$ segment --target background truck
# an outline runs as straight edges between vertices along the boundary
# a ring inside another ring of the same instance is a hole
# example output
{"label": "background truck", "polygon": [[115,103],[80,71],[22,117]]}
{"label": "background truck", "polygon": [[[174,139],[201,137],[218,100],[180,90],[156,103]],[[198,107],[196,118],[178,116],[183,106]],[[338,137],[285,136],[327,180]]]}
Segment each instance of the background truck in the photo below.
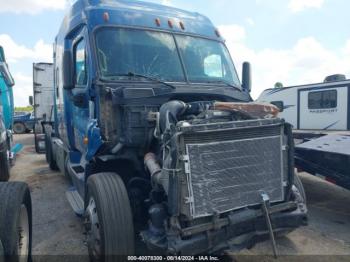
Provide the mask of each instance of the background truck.
{"label": "background truck", "polygon": [[249,246],[269,236],[276,254],[275,233],[284,234],[307,223],[307,213],[303,186],[294,172],[292,132],[290,125],[277,118],[278,108],[270,104],[253,103],[250,94],[250,67],[248,63],[243,64],[243,79],[241,84],[229,53],[219,32],[205,16],[169,7],[136,1],[80,1],[75,2],[62,24],[54,45],[54,67],[55,77],[54,122],[45,126],[47,159],[52,169],[59,169],[71,179],[73,186],[67,193],[68,199],[76,213],[83,216],[89,253],[93,260],[115,260],[120,258],[112,255],[130,255],[144,253],[135,247],[142,243],[154,254],[189,254],[218,253],[226,249],[237,249]]}
{"label": "background truck", "polygon": [[13,127],[13,132],[16,134],[21,134],[30,133],[34,128],[35,119],[34,116],[33,112],[24,112],[16,111],[14,112]]}
{"label": "background truck", "polygon": [[18,151],[20,146],[11,147],[12,137],[11,131],[13,123],[13,93],[12,89],[14,82],[7,65],[3,48],[0,45],[0,134],[1,132],[0,141],[0,261],[30,261],[31,255],[32,219],[30,193],[27,184],[20,182],[7,182],[10,176],[10,160],[13,160],[14,155]]}
{"label": "background truck", "polygon": [[33,91],[34,97],[30,100],[34,108],[34,120],[35,118],[34,130],[35,148],[37,153],[41,153],[45,152],[45,141],[44,124],[52,120],[53,114],[54,94],[54,80],[53,63],[33,63]]}

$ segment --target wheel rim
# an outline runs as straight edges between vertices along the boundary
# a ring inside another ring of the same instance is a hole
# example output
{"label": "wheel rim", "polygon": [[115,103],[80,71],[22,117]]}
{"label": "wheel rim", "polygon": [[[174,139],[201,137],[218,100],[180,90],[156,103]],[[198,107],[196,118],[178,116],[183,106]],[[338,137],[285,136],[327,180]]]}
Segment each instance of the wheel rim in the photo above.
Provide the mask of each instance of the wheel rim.
{"label": "wheel rim", "polygon": [[23,203],[21,206],[19,218],[18,233],[18,240],[17,253],[19,257],[19,261],[23,262],[28,261],[29,249],[29,225],[28,212],[26,207]]}
{"label": "wheel rim", "polygon": [[102,254],[101,249],[102,251],[101,242],[101,233],[100,231],[101,229],[98,217],[96,205],[95,201],[93,197],[91,197],[89,201],[89,205],[87,207],[85,211],[85,225],[87,236],[87,241],[89,252],[96,260],[100,259]]}

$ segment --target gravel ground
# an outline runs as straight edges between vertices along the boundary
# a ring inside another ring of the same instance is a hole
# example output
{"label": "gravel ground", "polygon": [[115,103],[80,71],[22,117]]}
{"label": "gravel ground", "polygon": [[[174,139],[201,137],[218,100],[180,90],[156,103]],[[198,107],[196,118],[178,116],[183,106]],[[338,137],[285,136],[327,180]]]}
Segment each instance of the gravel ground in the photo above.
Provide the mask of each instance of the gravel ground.
{"label": "gravel ground", "polygon": [[[87,255],[87,249],[84,243],[84,237],[81,219],[75,216],[66,199],[65,192],[69,186],[63,175],[58,172],[51,171],[45,161],[45,156],[36,154],[33,145],[33,135],[25,135],[15,136],[15,142],[24,144],[24,148],[18,156],[16,164],[12,171],[12,180],[26,181],[29,185],[32,193],[33,211],[33,255],[44,255]],[[317,259],[319,261],[350,261],[350,191],[341,188],[307,174],[300,174],[307,196],[309,215],[309,226],[300,228],[284,237],[277,239],[279,254],[284,255],[280,260],[300,261],[301,258]],[[236,259],[242,261],[256,259],[265,261],[270,260],[272,252],[270,241],[257,244],[253,249],[240,251]]]}

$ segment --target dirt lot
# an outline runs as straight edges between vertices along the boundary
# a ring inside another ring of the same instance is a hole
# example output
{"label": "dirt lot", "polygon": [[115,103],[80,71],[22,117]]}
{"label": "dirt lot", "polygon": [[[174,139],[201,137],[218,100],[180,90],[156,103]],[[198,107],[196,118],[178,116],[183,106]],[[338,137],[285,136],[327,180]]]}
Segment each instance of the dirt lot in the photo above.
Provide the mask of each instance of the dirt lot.
{"label": "dirt lot", "polygon": [[[83,226],[80,219],[72,211],[65,197],[65,192],[70,185],[59,172],[52,172],[48,167],[45,160],[45,156],[36,154],[33,145],[33,135],[15,136],[15,142],[24,144],[24,148],[18,156],[16,164],[12,171],[12,180],[26,181],[31,187],[33,207],[33,255],[87,255],[87,249],[84,242]],[[307,174],[300,174],[307,196],[309,212],[309,226],[301,228],[291,233],[286,237],[277,239],[279,253],[285,255],[306,255],[302,257],[289,257],[290,259],[313,258],[324,261],[350,261],[350,192]],[[257,245],[253,249],[240,251],[240,255],[272,255],[270,242],[266,241]]]}

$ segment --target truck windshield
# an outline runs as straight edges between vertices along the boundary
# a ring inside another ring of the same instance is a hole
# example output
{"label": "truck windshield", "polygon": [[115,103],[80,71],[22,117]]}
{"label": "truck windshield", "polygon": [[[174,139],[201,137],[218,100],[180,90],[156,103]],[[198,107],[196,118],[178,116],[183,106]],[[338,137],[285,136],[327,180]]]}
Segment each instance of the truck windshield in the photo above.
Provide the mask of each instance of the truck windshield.
{"label": "truck windshield", "polygon": [[175,37],[169,33],[130,29],[114,28],[103,28],[98,31],[96,35],[96,43],[100,73],[102,78],[116,79],[118,77],[124,77],[128,74],[137,74],[152,77],[163,81],[176,82],[184,82],[187,78],[190,82],[197,83],[224,83],[238,87],[240,87],[240,83],[230,56],[226,48],[222,43],[215,41],[191,36],[175,35]]}

